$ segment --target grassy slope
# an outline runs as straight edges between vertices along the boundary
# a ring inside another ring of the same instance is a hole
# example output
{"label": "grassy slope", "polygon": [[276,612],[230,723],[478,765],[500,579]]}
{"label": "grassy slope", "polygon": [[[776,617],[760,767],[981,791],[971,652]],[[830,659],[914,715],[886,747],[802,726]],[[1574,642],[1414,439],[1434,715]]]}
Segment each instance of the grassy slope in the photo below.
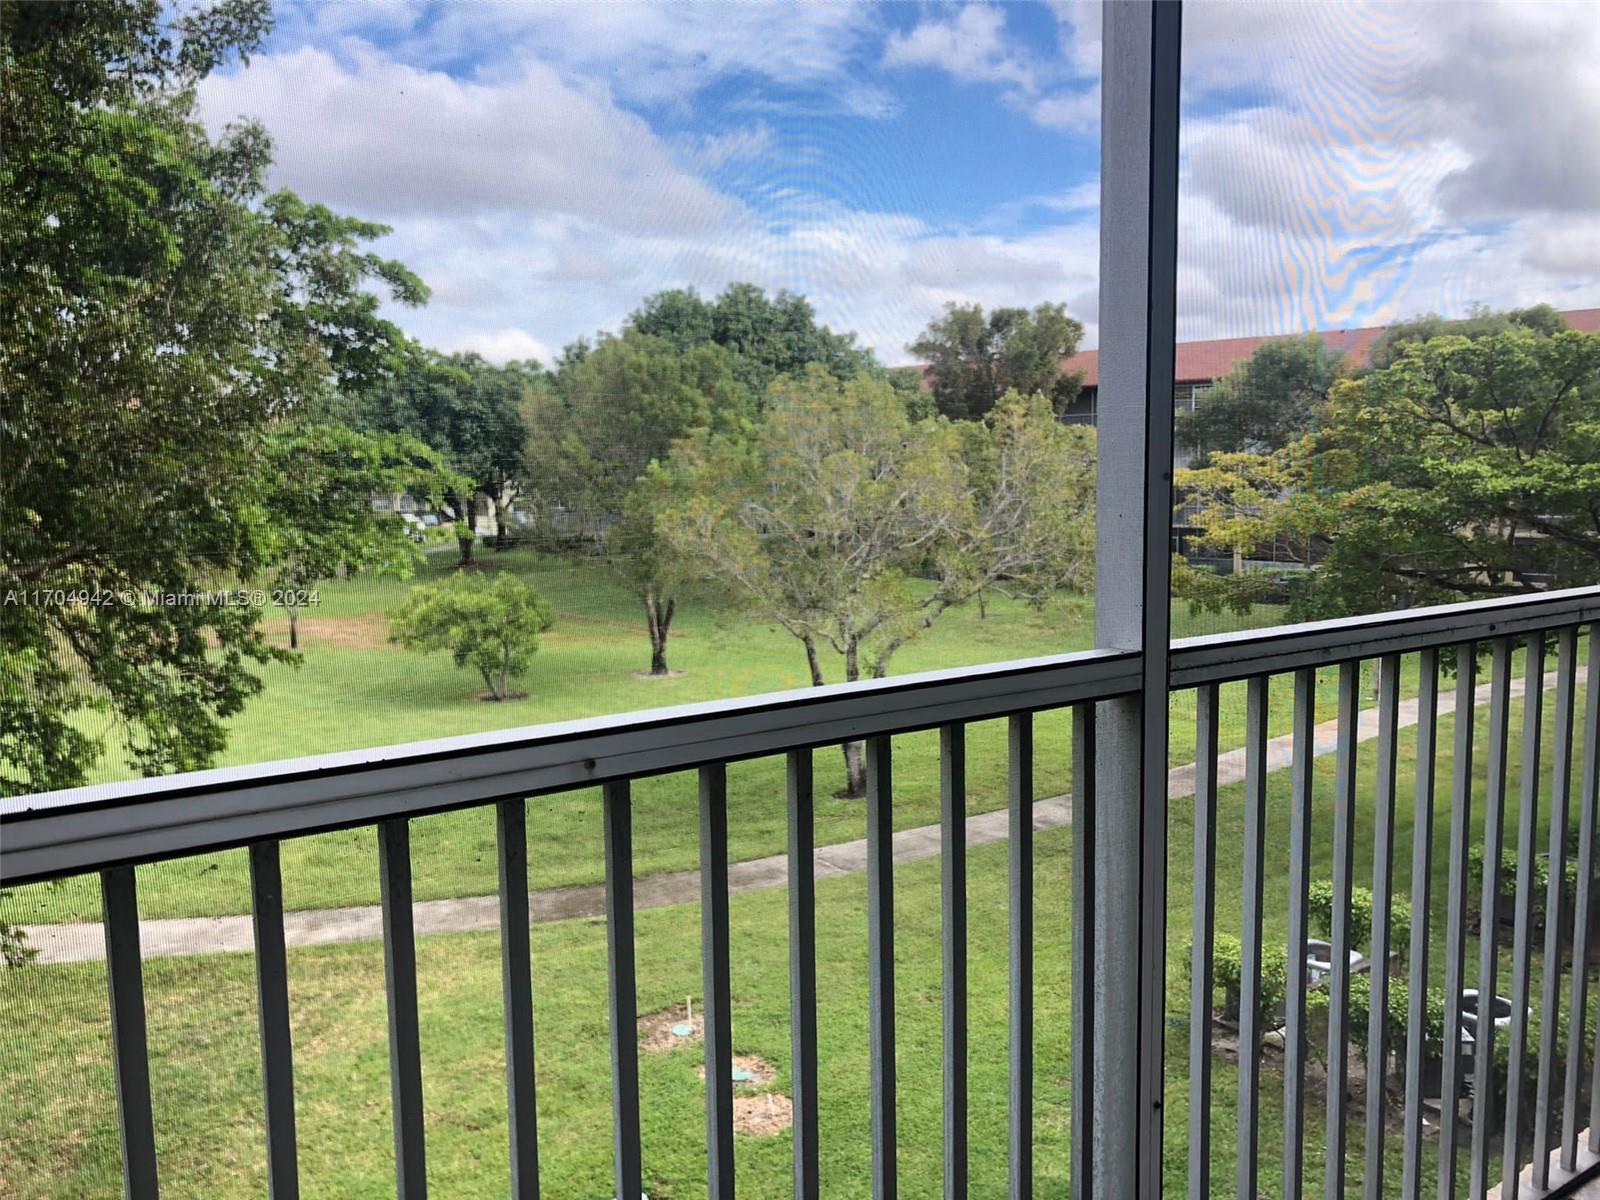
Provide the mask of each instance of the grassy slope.
{"label": "grassy slope", "polygon": [[[99,966],[36,968],[6,981],[7,1038],[0,1042],[0,1109],[13,1117],[0,1154],[0,1193],[22,1197],[115,1196],[117,1147],[104,1021],[104,976]],[[263,1189],[253,989],[249,956],[154,960],[147,965],[160,1143],[168,1195],[258,1195]],[[374,1196],[392,1193],[381,948],[370,944],[291,952],[303,1168],[309,1195]],[[431,1175],[440,1195],[503,1195],[505,1168],[497,939],[490,934],[423,938],[419,951]],[[585,921],[534,929],[534,962],[541,1083],[541,1143],[549,1195],[608,1195],[609,1107],[602,924]],[[864,881],[856,876],[819,885],[824,1186],[828,1196],[867,1195]],[[919,1197],[939,1190],[939,866],[929,861],[899,869],[896,910],[902,1191]],[[974,850],[970,876],[974,1196],[1005,1195],[1006,919],[1005,848]],[[1037,873],[1037,1164],[1041,1191],[1060,1191],[1066,1168],[1068,829],[1039,836]],[[789,1088],[785,897],[776,893],[734,899],[735,1049],[761,1054],[779,1068],[778,1089]],[[644,1059],[645,1158],[653,1197],[703,1195],[703,1103],[694,1050]],[[1168,1194],[1178,1194],[1184,1162],[1186,984],[1176,960],[1187,938],[1192,805],[1172,807],[1169,925]],[[639,914],[640,1011],[658,1010],[699,991],[698,911],[688,906]],[[1270,785],[1267,936],[1284,934],[1288,779],[1283,773]],[[788,1191],[789,1140],[741,1140],[738,1158],[741,1195],[780,1196]],[[1234,1175],[1235,1071],[1220,1055],[1213,1094],[1214,1180],[1227,1191]],[[1260,1161],[1266,1197],[1279,1194],[1281,1079],[1268,1057]],[[1239,929],[1239,838],[1218,838],[1218,929]],[[1332,766],[1326,759],[1317,768],[1316,876],[1329,871]],[[1370,753],[1363,755],[1356,881],[1370,878],[1373,790]],[[1404,736],[1396,843],[1411,845],[1412,737]],[[1320,1179],[1323,1112],[1316,1088],[1308,1123],[1308,1180]],[[1221,796],[1219,828],[1236,831],[1243,820],[1240,787]],[[1441,723],[1440,778],[1449,778],[1451,720]],[[559,847],[535,845],[534,869],[547,876]],[[1433,886],[1436,933],[1445,897],[1442,866]],[[692,812],[675,817],[678,840],[691,845]],[[1352,1179],[1359,1179],[1360,1129],[1351,1129]],[[1510,751],[1515,781],[1521,705],[1516,705]],[[1409,887],[1409,859],[1396,861],[1397,890]],[[1446,844],[1448,810],[1436,814],[1436,845]],[[1480,718],[1476,776],[1482,780],[1484,723]],[[1389,1169],[1397,1173],[1397,1137],[1390,1136]],[[420,883],[435,865],[419,856]]]}
{"label": "grassy slope", "polygon": [[[559,611],[528,680],[531,698],[510,705],[478,702],[479,681],[443,656],[419,657],[385,644],[385,614],[401,602],[410,584],[376,578],[326,584],[317,610],[303,618],[304,666],[268,668],[266,691],[235,721],[224,763],[246,763],[801,686],[804,658],[788,635],[707,603],[687,604],[675,627],[671,662],[684,675],[666,680],[639,679],[632,673],[646,662],[647,643],[632,598],[596,567],[514,553],[484,556],[491,569],[516,569],[546,593]],[[1092,640],[1089,602],[1071,597],[1040,611],[997,597],[984,621],[973,607],[951,613],[894,659],[897,670],[907,672],[1084,649]],[[369,828],[292,841],[284,846],[285,901],[296,909],[376,903],[375,834]],[[485,894],[495,889],[491,822],[481,813],[466,812],[418,822],[413,832],[420,899]],[[534,884],[543,888],[599,881],[599,794],[590,789],[538,799],[530,807],[530,841],[547,852]],[[210,855],[141,869],[141,910],[148,917],[248,912],[247,882],[238,855]],[[636,868],[643,873],[693,868],[698,858],[693,831],[694,779],[680,774],[636,785]],[[730,853],[735,861],[780,852],[784,844],[782,763],[767,759],[732,768]],[[937,736],[931,733],[907,737],[897,759],[896,827],[905,828],[937,821]],[[1006,745],[1003,722],[989,722],[970,729],[968,811],[1003,807]],[[4,904],[3,919],[27,922],[97,918],[97,889],[72,885],[23,888]],[[823,843],[862,836],[860,802],[831,797],[843,781],[839,754],[831,749],[818,752],[818,840]],[[1067,791],[1070,753],[1066,714],[1049,714],[1037,723],[1037,780],[1040,797]],[[1190,761],[1194,694],[1174,696],[1172,762]],[[1221,745],[1237,746],[1243,738],[1242,684],[1223,689]],[[1286,688],[1273,690],[1271,733],[1287,733],[1292,699]],[[1321,712],[1331,716],[1336,684],[1334,671],[1320,676]],[[433,556],[425,574],[442,576],[449,568],[449,556]],[[1179,611],[1177,636],[1193,632],[1196,623]],[[1278,613],[1264,609],[1256,619],[1270,623]]]}

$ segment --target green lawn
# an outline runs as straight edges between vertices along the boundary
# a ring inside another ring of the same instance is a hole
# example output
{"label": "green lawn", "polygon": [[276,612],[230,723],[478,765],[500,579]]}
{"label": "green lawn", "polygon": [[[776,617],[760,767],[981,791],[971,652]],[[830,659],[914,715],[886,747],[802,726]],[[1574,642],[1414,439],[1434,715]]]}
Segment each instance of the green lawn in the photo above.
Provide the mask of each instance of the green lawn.
{"label": "green lawn", "polygon": [[[670,655],[681,676],[657,681],[633,674],[646,663],[648,646],[633,598],[597,567],[512,551],[484,557],[490,569],[516,570],[543,590],[559,612],[528,679],[529,699],[502,705],[476,700],[482,683],[443,656],[421,657],[385,643],[385,614],[401,603],[410,583],[372,578],[324,583],[316,611],[302,618],[304,665],[267,667],[267,688],[233,724],[224,764],[264,761],[803,686],[804,658],[789,635],[708,603],[687,604],[675,625]],[[1086,598],[1066,597],[1041,611],[996,597],[982,619],[975,605],[952,613],[894,659],[897,671],[908,672],[1085,649],[1092,642],[1092,606]],[[292,841],[283,846],[286,901],[294,909],[376,903],[375,833],[365,828]],[[424,899],[490,893],[495,887],[492,829],[471,812],[416,823],[417,897]],[[599,793],[585,789],[530,802],[529,842],[547,852],[533,884],[546,887],[591,883],[601,879]],[[209,855],[141,869],[141,911],[150,918],[248,912],[248,885],[235,857]],[[636,868],[642,873],[690,869],[696,864],[694,780],[675,776],[636,784]],[[780,852],[785,844],[782,763],[761,761],[734,766],[730,780],[731,857],[742,860]],[[897,759],[896,828],[937,821],[937,734],[911,735]],[[69,886],[21,888],[0,904],[0,919],[23,923],[98,918],[97,889]],[[970,730],[968,810],[986,812],[1004,805],[1006,737],[1003,722],[989,722]],[[831,795],[844,782],[839,754],[818,752],[818,843],[860,837],[861,804]],[[1065,713],[1039,719],[1037,781],[1041,797],[1069,789],[1070,747]],[[1192,759],[1193,692],[1173,697],[1172,763]],[[1224,688],[1221,745],[1238,746],[1243,738],[1243,685]],[[1271,733],[1288,732],[1292,697],[1285,687],[1272,695]],[[1337,672],[1319,675],[1320,714],[1332,716]],[[449,571],[450,555],[431,556],[426,576]],[[1265,608],[1251,618],[1261,624],[1280,619],[1279,611]],[[1190,632],[1191,617],[1179,609],[1177,636]],[[1403,690],[1415,692],[1414,667],[1408,667]],[[286,621],[271,625],[275,637],[286,638]],[[115,778],[117,762],[106,762],[104,777]]]}
{"label": "green lawn", "polygon": [[[115,1109],[107,1053],[103,968],[35,967],[5,980],[6,1038],[0,1042],[0,1104],[11,1120],[0,1154],[0,1195],[93,1197],[118,1195]],[[264,1188],[253,984],[248,955],[152,960],[146,968],[165,1195],[259,1195]],[[365,944],[291,951],[302,1168],[309,1195],[392,1195],[381,947]],[[424,937],[418,945],[431,1177],[438,1195],[503,1195],[505,1151],[497,938],[488,934]],[[534,928],[533,945],[544,1167],[547,1195],[609,1196],[609,1087],[602,924],[581,921]],[[868,1194],[865,881],[852,876],[819,884],[824,1193],[848,1197]],[[926,861],[898,869],[896,906],[902,1195],[937,1195],[940,1170],[939,865]],[[991,845],[970,857],[973,1196],[1005,1195],[1006,983],[1006,848]],[[1067,1172],[1069,829],[1038,838],[1036,1140],[1040,1192],[1060,1193]],[[763,1056],[778,1070],[774,1090],[789,1090],[787,947],[784,893],[735,897],[733,911],[735,1049]],[[657,1198],[703,1195],[703,1100],[696,1048],[643,1059],[647,1189]],[[1192,804],[1172,806],[1169,882],[1168,1194],[1179,1195],[1185,1163],[1187,991],[1180,960],[1188,935]],[[691,905],[638,915],[640,1008],[648,1013],[699,995],[699,911]],[[1239,928],[1241,788],[1225,790],[1219,812],[1217,928]],[[1267,937],[1284,938],[1288,777],[1279,773],[1270,783]],[[786,1135],[739,1141],[740,1192],[749,1196],[787,1195],[790,1145]],[[1233,1183],[1236,1074],[1230,1056],[1218,1054],[1213,1098],[1214,1182],[1223,1195]],[[1270,1053],[1263,1072],[1262,1195],[1279,1195],[1281,1076]],[[1412,737],[1405,735],[1397,819],[1397,891],[1408,888]],[[1329,871],[1332,759],[1318,764],[1315,816],[1317,877]],[[1371,878],[1373,753],[1364,747],[1356,877]],[[1320,1180],[1324,1110],[1315,1084],[1307,1126],[1308,1180]],[[533,869],[547,879],[567,847],[534,841]],[[692,847],[694,814],[686,805],[674,814],[673,840]],[[481,810],[459,817],[488,846],[493,818]],[[1440,780],[1449,779],[1452,720],[1441,721]],[[1433,887],[1436,965],[1445,881],[1441,865]],[[1359,1194],[1361,1137],[1351,1128],[1351,1195]],[[1450,814],[1441,803],[1435,844],[1445,845]],[[1514,796],[1521,704],[1510,744]],[[434,875],[435,863],[418,854],[419,884]],[[910,738],[897,739],[897,763],[910,763]],[[1391,1134],[1387,1159],[1397,1174],[1399,1137]],[[1509,985],[1509,957],[1502,952],[1501,992]],[[1483,777],[1481,713],[1476,776]],[[1481,838],[1481,802],[1472,829]]]}

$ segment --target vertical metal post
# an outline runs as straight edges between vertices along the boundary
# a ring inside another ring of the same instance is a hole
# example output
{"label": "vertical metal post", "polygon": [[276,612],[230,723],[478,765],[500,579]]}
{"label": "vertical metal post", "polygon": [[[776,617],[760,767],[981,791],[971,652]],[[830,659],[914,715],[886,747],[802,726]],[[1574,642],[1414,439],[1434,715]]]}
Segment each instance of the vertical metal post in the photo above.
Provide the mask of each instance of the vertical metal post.
{"label": "vertical metal post", "polygon": [[1258,1156],[1260,1113],[1260,1051],[1262,1036],[1262,937],[1267,799],[1266,761],[1268,678],[1256,675],[1247,681],[1245,748],[1246,764],[1244,807],[1240,982],[1237,1160],[1237,1200],[1254,1200],[1258,1194]]}
{"label": "vertical metal post", "polygon": [[947,1200],[963,1200],[968,1191],[967,964],[965,729],[959,724],[940,729],[941,867],[943,1034],[944,1194]]}
{"label": "vertical metal post", "polygon": [[1347,1133],[1346,1114],[1349,1063],[1348,1038],[1350,983],[1349,955],[1352,950],[1350,928],[1356,797],[1356,731],[1360,669],[1358,661],[1340,664],[1333,836],[1333,905],[1330,961],[1327,1076],[1327,1126],[1325,1186],[1326,1200],[1343,1200],[1345,1189]]}
{"label": "vertical metal post", "polygon": [[720,764],[702,768],[699,774],[704,1047],[705,1051],[708,1170],[708,1197],[712,1200],[732,1200],[734,1193],[734,1150],[730,986],[727,798],[726,767]]}
{"label": "vertical metal post", "polygon": [[534,1035],[530,952],[528,871],[525,802],[519,799],[499,802],[496,807],[496,821],[508,1113],[509,1154],[512,1196],[519,1200],[538,1200],[539,1188]]}
{"label": "vertical metal post", "polygon": [[1094,959],[1095,825],[1097,817],[1095,783],[1096,707],[1092,701],[1075,705],[1072,711],[1072,792],[1071,1027],[1070,1200],[1086,1200],[1093,1195],[1092,1134],[1095,1044],[1094,1011],[1091,979]]}
{"label": "vertical metal post", "polygon": [[[1569,1013],[1587,1014],[1586,982],[1593,882],[1596,867],[1595,842],[1597,811],[1600,807],[1600,694],[1600,622],[1590,627],[1587,661],[1585,719],[1578,738],[1583,748],[1583,766],[1578,800],[1580,816],[1577,894],[1575,900],[1572,987]],[[1567,1171],[1575,1170],[1579,1133],[1579,1089],[1585,1039],[1585,1021],[1570,1019],[1564,1092],[1561,1166]],[[1600,1113],[1591,1113],[1591,1140],[1600,1136]],[[1600,1107],[1600,1087],[1593,1088],[1592,1103]],[[1596,1070],[1600,1072],[1600,1053],[1594,1054]]]}
{"label": "vertical metal post", "polygon": [[409,828],[406,818],[394,818],[378,824],[380,883],[388,1018],[394,1143],[398,1196],[403,1200],[421,1200],[427,1193],[423,1104]]}
{"label": "vertical metal post", "polygon": [[[1366,1073],[1365,1150],[1365,1189],[1366,1200],[1382,1200],[1384,1189],[1384,1131],[1388,1053],[1388,1010],[1393,874],[1400,656],[1388,654],[1379,661],[1379,729],[1369,962],[1369,1010]],[[1425,924],[1425,914],[1418,914],[1415,919]]]}
{"label": "vertical metal post", "polygon": [[1102,705],[1098,726],[1094,998],[1094,1187],[1103,1197],[1158,1196],[1162,1165],[1168,687],[1179,102],[1182,5],[1129,0],[1104,8],[1100,255],[1101,407],[1097,485],[1096,645],[1142,653],[1141,692]]}
{"label": "vertical metal post", "polygon": [[1473,1106],[1473,1130],[1469,1194],[1476,1199],[1487,1192],[1492,1144],[1495,1083],[1493,1000],[1497,992],[1498,960],[1498,929],[1506,779],[1512,643],[1503,637],[1492,644],[1490,718],[1485,810],[1483,872],[1480,911],[1478,1010],[1474,1025]]}
{"label": "vertical metal post", "polygon": [[1501,1154],[1503,1200],[1517,1200],[1519,1188],[1523,1085],[1526,1067],[1534,889],[1533,873],[1538,818],[1540,759],[1542,730],[1544,637],[1542,632],[1528,636],[1525,645],[1524,733],[1520,766],[1522,774],[1518,824],[1513,943],[1507,1093]]}
{"label": "vertical metal post", "polygon": [[1304,1132],[1306,1095],[1307,1013],[1305,959],[1312,838],[1312,798],[1314,793],[1316,669],[1304,667],[1295,673],[1292,736],[1288,941],[1288,970],[1285,1021],[1285,1071],[1283,1196],[1299,1196],[1303,1185]]}
{"label": "vertical metal post", "polygon": [[608,969],[614,1136],[614,1175],[617,1200],[632,1200],[642,1194],[642,1157],[641,1148],[634,920],[634,897],[631,840],[631,786],[626,780],[603,784],[603,805]]}
{"label": "vertical metal post", "polygon": [[1209,1200],[1210,1166],[1211,1045],[1214,960],[1218,722],[1219,686],[1207,683],[1197,692],[1196,769],[1194,801],[1194,845],[1192,890],[1191,972],[1188,1200]]}
{"label": "vertical metal post", "polygon": [[[1430,647],[1420,652],[1413,828],[1411,899],[1411,926],[1408,978],[1403,1151],[1401,1196],[1412,1198],[1420,1196],[1422,1172],[1422,1076],[1425,1059],[1431,884],[1437,753],[1438,651]],[[1447,1035],[1442,1053],[1453,1052]]]}
{"label": "vertical metal post", "polygon": [[1010,1012],[1009,1179],[1011,1200],[1027,1200],[1032,1195],[1033,1071],[1033,947],[1034,925],[1033,868],[1033,730],[1031,714],[1017,714],[1008,720],[1009,774],[1009,868]]}
{"label": "vertical metal post", "polygon": [[787,755],[788,854],[793,1122],[794,1193],[796,1200],[818,1200],[818,1140],[814,832],[812,750],[799,750]]}
{"label": "vertical metal post", "polygon": [[[1541,1016],[1531,1182],[1537,1191],[1548,1190],[1552,1133],[1551,1120],[1556,1068],[1555,1059],[1560,996],[1562,943],[1566,921],[1565,906],[1566,845],[1570,811],[1577,642],[1577,628],[1567,628],[1558,633],[1557,684],[1548,850],[1548,867],[1542,971]],[[1580,1030],[1583,1023],[1583,1008],[1573,1009]],[[1581,959],[1573,958],[1575,974],[1586,969]]]}
{"label": "vertical metal post", "polygon": [[872,1193],[874,1200],[894,1200],[897,1194],[896,1092],[893,907],[893,804],[891,742],[887,736],[869,738],[866,748],[868,873],[869,1049],[871,1084]]}
{"label": "vertical metal post", "polygon": [[289,1012],[279,842],[270,841],[251,844],[249,853],[263,1083],[265,1127],[268,1158],[268,1181],[270,1200],[294,1200],[299,1196],[294,1099],[292,1040]]}
{"label": "vertical metal post", "polygon": [[155,1200],[158,1194],[157,1163],[153,1121],[135,870],[131,865],[101,871],[102,915],[105,941],[111,1024],[111,1044],[117,1095],[125,1196],[130,1200]]}
{"label": "vertical metal post", "polygon": [[1456,682],[1449,849],[1448,853],[1445,964],[1445,1018],[1442,1053],[1439,1200],[1455,1200],[1460,1133],[1459,1108],[1462,1078],[1461,994],[1464,983],[1467,936],[1467,875],[1470,844],[1475,723],[1476,645],[1464,642],[1455,648],[1457,678]]}

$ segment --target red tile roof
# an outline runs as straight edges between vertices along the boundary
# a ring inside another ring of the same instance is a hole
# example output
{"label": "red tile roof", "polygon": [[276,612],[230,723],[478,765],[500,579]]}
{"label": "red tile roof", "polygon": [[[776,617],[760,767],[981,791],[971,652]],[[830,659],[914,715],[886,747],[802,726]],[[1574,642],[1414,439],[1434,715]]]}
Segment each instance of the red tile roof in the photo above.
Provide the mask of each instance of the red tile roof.
{"label": "red tile roof", "polygon": [[[1174,383],[1208,382],[1222,377],[1234,364],[1249,357],[1262,344],[1276,339],[1270,336],[1260,336],[1180,343],[1176,346]],[[1341,353],[1358,365],[1366,365],[1373,344],[1387,327],[1378,326],[1326,332],[1320,334],[1328,348]],[[1067,373],[1082,372],[1085,387],[1098,387],[1098,350],[1087,350],[1071,356],[1062,364]],[[1572,328],[1587,333],[1600,332],[1600,308],[1565,311],[1561,314]]]}

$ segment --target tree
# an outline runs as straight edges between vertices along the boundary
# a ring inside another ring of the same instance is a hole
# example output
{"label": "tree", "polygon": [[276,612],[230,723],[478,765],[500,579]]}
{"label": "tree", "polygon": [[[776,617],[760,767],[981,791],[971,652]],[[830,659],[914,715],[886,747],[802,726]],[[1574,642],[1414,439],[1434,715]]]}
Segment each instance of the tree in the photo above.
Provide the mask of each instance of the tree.
{"label": "tree", "polygon": [[1318,335],[1274,339],[1259,346],[1250,357],[1236,365],[1208,391],[1194,410],[1178,414],[1176,432],[1179,443],[1194,452],[1201,461],[1213,453],[1272,452],[1312,431],[1332,387],[1345,372],[1341,355],[1329,353]]}
{"label": "tree", "polygon": [[735,375],[753,398],[762,399],[772,381],[780,376],[799,374],[815,363],[840,379],[879,368],[871,351],[856,344],[854,333],[837,333],[817,322],[814,309],[805,297],[782,289],[771,298],[756,284],[734,283],[712,301],[703,300],[693,289],[675,289],[653,294],[627,320],[628,329],[662,339],[680,352],[712,343],[734,354]]}
{"label": "tree", "polygon": [[514,699],[510,681],[527,673],[539,644],[539,635],[553,624],[552,608],[535,589],[503,571],[491,579],[475,574],[453,576],[443,584],[417,587],[391,622],[391,641],[424,653],[448,649],[457,667],[472,667],[480,673],[493,701]]}
{"label": "tree", "polygon": [[1084,328],[1061,304],[1041,303],[1030,312],[1022,308],[998,308],[986,315],[978,304],[962,305],[951,303],[907,349],[926,363],[927,378],[938,410],[951,419],[983,418],[1008,391],[1047,396],[1057,412],[1063,411],[1080,390],[1081,376],[1064,374],[1062,361],[1077,351]]}
{"label": "tree", "polygon": [[464,486],[425,444],[403,435],[366,435],[334,423],[295,423],[272,429],[267,441],[266,505],[271,515],[273,579],[290,622],[290,650],[299,650],[298,618],[305,591],[342,569],[368,569],[399,576],[408,576],[420,560],[420,552],[397,516],[373,511],[372,497],[404,493],[436,500],[444,491]]}
{"label": "tree", "polygon": [[462,567],[472,566],[475,540],[474,511],[479,495],[486,497],[496,510],[497,542],[504,547],[506,516],[522,478],[523,450],[527,435],[522,416],[529,392],[543,386],[543,373],[535,363],[513,363],[497,368],[477,355],[419,352],[399,371],[346,402],[347,419],[359,428],[414,437],[435,450],[464,484],[448,488],[439,495],[439,503],[454,524]]}
{"label": "tree", "polygon": [[105,748],[86,713],[106,713],[121,728],[130,764],[145,775],[206,766],[224,745],[224,723],[262,686],[251,664],[287,656],[265,644],[257,610],[231,603],[167,603],[165,597],[207,596],[218,582],[256,578],[273,566],[277,537],[263,493],[267,432],[331,385],[370,386],[408,346],[398,328],[378,316],[374,284],[402,303],[420,303],[427,291],[404,267],[360,248],[384,229],[263,189],[271,146],[261,129],[244,124],[213,140],[194,117],[194,86],[214,67],[257,46],[271,22],[265,2],[241,0],[175,10],[151,0],[87,5],[6,5],[1,15],[4,97],[0,110],[0,287],[0,380],[6,463],[0,475],[0,601],[6,601],[0,637],[0,791],[20,792],[78,785]]}
{"label": "tree", "polygon": [[671,478],[664,473],[647,486],[641,482],[651,464],[665,462],[674,441],[698,429],[734,432],[753,416],[749,396],[736,377],[735,356],[712,342],[678,350],[668,340],[629,328],[622,335],[603,337],[595,348],[559,376],[555,390],[531,396],[527,411],[526,471],[544,522],[552,528],[557,511],[580,520],[585,548],[592,546],[638,597],[644,609],[651,643],[651,675],[667,675],[667,641],[683,577],[656,536],[652,506],[663,502]]}
{"label": "tree", "polygon": [[[845,680],[885,676],[895,653],[949,610],[989,588],[1002,588],[1040,604],[1060,588],[1084,584],[1092,569],[1093,433],[1060,425],[1044,398],[1007,395],[988,423],[962,426],[940,418],[912,421],[902,400],[884,379],[863,375],[841,383],[814,366],[804,376],[775,383],[765,419],[745,437],[696,434],[673,453],[685,478],[677,504],[659,516],[661,533],[685,559],[695,563],[801,642],[812,684],[826,683],[822,653],[830,648],[839,656]],[[848,793],[862,795],[865,768],[859,743],[845,746]]]}
{"label": "tree", "polygon": [[[1217,456],[1208,471],[1180,473],[1180,484],[1201,499],[1199,523],[1207,542],[1231,546],[1286,536],[1309,566],[1296,606],[1309,615],[1365,612],[1476,595],[1515,594],[1545,588],[1552,580],[1585,581],[1600,577],[1600,336],[1568,330],[1547,334],[1515,323],[1474,337],[1451,333],[1399,345],[1389,366],[1338,385],[1319,414],[1319,431],[1270,454]],[[1215,579],[1196,580],[1190,597],[1213,605],[1241,603],[1241,591]]]}

